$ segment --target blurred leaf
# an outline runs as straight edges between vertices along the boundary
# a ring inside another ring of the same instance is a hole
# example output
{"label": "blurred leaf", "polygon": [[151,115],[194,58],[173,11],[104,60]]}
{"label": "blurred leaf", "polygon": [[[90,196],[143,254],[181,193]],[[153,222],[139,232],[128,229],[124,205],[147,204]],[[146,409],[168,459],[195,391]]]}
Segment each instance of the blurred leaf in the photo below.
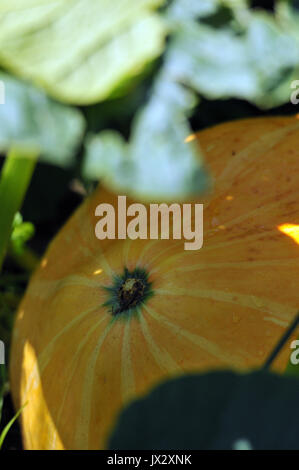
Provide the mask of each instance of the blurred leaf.
{"label": "blurred leaf", "polygon": [[299,9],[298,0],[294,0],[289,2],[285,1],[281,1],[276,3],[276,15],[279,23],[284,30],[286,30],[299,41],[299,26],[298,28],[299,20]]}
{"label": "blurred leaf", "polygon": [[53,101],[46,97],[44,93],[39,91],[33,87],[14,78],[6,74],[0,72],[0,81],[4,82],[5,90],[5,104],[0,104],[0,152],[4,153],[13,146],[24,149],[37,148],[41,153],[41,158],[48,162],[62,166],[67,166],[72,162],[74,151],[78,145],[82,137],[84,128],[84,121],[79,111],[60,104]]}
{"label": "blurred leaf", "polygon": [[172,200],[176,198],[183,199],[202,192],[207,189],[209,181],[201,160],[198,144],[194,142],[184,143],[184,139],[192,132],[186,119],[196,102],[195,95],[174,81],[163,70],[156,80],[149,103],[135,116],[130,142],[126,143],[119,133],[112,131],[104,131],[95,136],[91,136],[87,141],[83,172],[85,177],[96,179],[101,178],[105,184],[116,191],[124,193],[147,200]]}
{"label": "blurred leaf", "polygon": [[173,20],[177,20],[181,21],[182,19],[197,18],[204,16],[209,15],[215,12],[219,4],[219,0],[176,0],[171,3],[168,9],[168,17]]}
{"label": "blurred leaf", "polygon": [[298,427],[299,413],[298,403],[299,389],[299,381],[291,377],[284,377],[268,373],[256,372],[242,376],[231,372],[214,372],[203,375],[191,375],[171,380],[157,387],[147,396],[132,403],[121,413],[116,427],[110,439],[109,448],[121,450],[128,449],[140,450],[165,449],[189,450],[200,449],[206,450],[250,448],[257,449],[299,449]]}
{"label": "blurred leaf", "polygon": [[[122,192],[143,200],[153,201],[185,199],[202,193],[210,187],[210,181],[203,164],[199,147],[197,141],[185,142],[186,138],[192,133],[188,119],[197,102],[195,94],[181,84],[169,66],[169,58],[172,49],[171,45],[166,52],[163,64],[155,79],[147,104],[134,116],[130,140],[128,144],[118,132],[107,130],[87,139],[83,170],[84,177],[91,179],[100,179],[104,184],[118,193]],[[196,14],[200,9],[194,8],[189,14]],[[184,2],[180,2],[180,8],[184,7]]]}
{"label": "blurred leaf", "polygon": [[[147,105],[134,117],[129,144],[115,131],[106,131],[88,138],[83,169],[84,176],[93,179],[102,179],[105,184],[114,190],[147,200],[168,200],[188,198],[206,191],[210,185],[196,142],[185,144],[184,140],[191,132],[188,121],[196,102],[196,93],[212,99],[232,97],[243,98],[266,108],[289,101],[292,77],[299,73],[299,43],[295,35],[272,15],[265,12],[245,9],[245,4],[234,5],[233,1],[225,1],[224,25],[218,28],[204,23],[207,15],[219,13],[219,2],[204,2],[177,0],[170,4],[165,14],[172,33],[164,58],[163,66],[156,78]],[[236,16],[226,14],[229,6]]]}
{"label": "blurred leaf", "polygon": [[1,29],[0,34],[0,61],[2,65],[20,75],[33,81],[59,100],[76,104],[90,104],[106,98],[123,82],[139,74],[143,67],[162,52],[164,47],[165,26],[160,17],[152,11],[165,2],[162,0],[105,0],[63,0],[59,1],[27,0],[2,0],[0,8]]}
{"label": "blurred leaf", "polygon": [[199,22],[182,19],[179,23],[178,30],[174,38],[169,57],[169,66],[172,72],[180,82],[187,84],[199,93],[211,99],[233,97],[246,99],[262,107],[272,107],[288,101],[290,97],[290,83],[299,73],[299,41],[293,30],[289,30],[287,22],[282,26],[272,15],[264,12],[255,11],[251,13],[247,12],[246,18],[241,24],[229,25],[216,29]]}
{"label": "blurred leaf", "polygon": [[216,30],[208,26],[203,25],[190,21],[182,25],[174,39],[169,56],[169,68],[171,72],[180,82],[185,83],[197,90],[200,93],[213,99],[221,97],[235,96],[240,97],[253,96],[255,90],[257,86],[256,77],[253,70],[249,67],[245,47],[244,40],[237,38],[231,30]]}

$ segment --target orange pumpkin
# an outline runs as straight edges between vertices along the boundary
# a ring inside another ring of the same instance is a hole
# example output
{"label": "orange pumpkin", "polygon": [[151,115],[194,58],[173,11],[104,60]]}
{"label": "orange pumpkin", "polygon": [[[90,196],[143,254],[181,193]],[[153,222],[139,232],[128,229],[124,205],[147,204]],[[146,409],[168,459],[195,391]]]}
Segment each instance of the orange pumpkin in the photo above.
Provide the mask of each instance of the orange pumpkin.
{"label": "orange pumpkin", "polygon": [[[100,189],[79,208],[51,244],[31,281],[18,313],[14,329],[10,367],[12,390],[16,407],[29,401],[22,414],[22,430],[25,449],[105,449],[107,439],[122,406],[168,377],[190,371],[203,371],[213,368],[231,368],[244,370],[261,366],[298,309],[299,247],[295,239],[279,229],[282,224],[299,224],[299,122],[293,116],[242,120],[213,127],[196,134],[215,180],[213,194],[200,201],[204,203],[204,245],[199,251],[184,251],[183,241],[173,240],[99,241],[95,236],[95,206],[102,202],[115,202],[115,196]],[[275,362],[275,370],[284,370],[289,356],[289,348],[285,347]],[[112,292],[102,287],[113,287]]]}

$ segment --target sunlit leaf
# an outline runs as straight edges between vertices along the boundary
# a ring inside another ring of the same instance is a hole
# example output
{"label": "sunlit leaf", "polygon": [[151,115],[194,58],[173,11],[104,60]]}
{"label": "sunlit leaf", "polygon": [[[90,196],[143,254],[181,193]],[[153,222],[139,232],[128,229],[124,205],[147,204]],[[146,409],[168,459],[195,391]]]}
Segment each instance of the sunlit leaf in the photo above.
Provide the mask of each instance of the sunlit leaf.
{"label": "sunlit leaf", "polygon": [[78,145],[82,137],[84,128],[84,121],[79,111],[55,102],[49,99],[43,92],[4,73],[0,73],[0,81],[4,82],[5,96],[5,103],[0,105],[0,152],[4,153],[14,145],[22,149],[30,148],[37,148],[43,159],[51,163],[63,166],[70,164],[73,158],[74,151]]}
{"label": "sunlit leaf", "polygon": [[122,82],[139,74],[143,67],[162,52],[164,47],[165,26],[161,18],[153,10],[165,2],[162,0],[62,0],[58,1],[30,0],[2,0],[0,8],[0,63],[7,68],[43,87],[53,96],[62,101],[78,104],[89,104],[107,98]]}

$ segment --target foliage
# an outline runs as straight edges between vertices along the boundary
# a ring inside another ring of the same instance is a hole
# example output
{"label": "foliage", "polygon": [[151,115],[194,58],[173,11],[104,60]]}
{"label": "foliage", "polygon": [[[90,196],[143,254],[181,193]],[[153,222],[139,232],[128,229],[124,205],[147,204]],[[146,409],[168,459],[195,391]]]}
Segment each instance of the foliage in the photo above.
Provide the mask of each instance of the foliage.
{"label": "foliage", "polygon": [[128,145],[116,131],[104,131],[96,136],[91,136],[87,142],[84,172],[85,177],[97,176],[102,179],[103,183],[117,191],[126,193],[144,200],[148,199],[163,200],[178,198],[182,199],[194,194],[202,192],[208,188],[208,182],[207,173],[199,156],[199,151],[196,142],[184,143],[191,131],[186,118],[186,114],[195,104],[195,97],[181,86],[170,81],[165,73],[165,78],[158,77],[149,103],[136,117],[133,123],[132,136]]}
{"label": "foliage", "polygon": [[51,95],[62,101],[77,104],[89,104],[106,98],[125,81],[133,78],[144,65],[162,52],[165,33],[165,27],[161,17],[152,12],[164,1],[160,0],[119,0],[110,3],[105,0],[70,0],[44,2],[43,0],[8,0],[0,2],[2,15],[0,39],[0,60],[7,68],[45,88]]}
{"label": "foliage", "polygon": [[297,430],[299,381],[291,377],[283,377],[264,372],[254,372],[250,374],[240,375],[230,372],[213,372],[203,375],[186,376],[169,381],[157,387],[146,397],[134,402],[123,411],[110,440],[110,449],[126,450],[167,449],[203,449],[207,450],[224,449],[299,449]]}
{"label": "foliage", "polygon": [[272,107],[287,101],[290,95],[290,84],[299,72],[298,64],[299,42],[294,30],[288,30],[289,20],[282,21],[279,15],[275,18],[268,13],[238,8],[232,10],[222,25],[216,29],[213,24],[215,2],[209,5],[178,0],[167,9],[165,14],[172,33],[164,55],[164,60],[151,88],[151,95],[143,109],[137,113],[133,121],[130,141],[127,145],[120,135],[113,131],[104,131],[95,136],[90,136],[87,145],[84,169],[84,175],[90,178],[103,178],[104,183],[118,191],[149,199],[166,199],[183,198],[203,192],[209,187],[209,180],[198,148],[194,148],[194,143],[184,144],[184,140],[191,132],[188,119],[200,95],[213,99],[228,97],[244,98],[263,107]]}
{"label": "foliage", "polygon": [[62,166],[70,165],[74,159],[74,154],[79,143],[82,138],[84,127],[84,122],[79,111],[53,101],[42,92],[30,85],[20,81],[13,77],[4,73],[0,73],[0,80],[4,84],[5,90],[5,104],[0,105],[0,152],[5,153],[13,146],[17,146],[22,152],[34,149],[38,153],[40,153],[43,160]]}

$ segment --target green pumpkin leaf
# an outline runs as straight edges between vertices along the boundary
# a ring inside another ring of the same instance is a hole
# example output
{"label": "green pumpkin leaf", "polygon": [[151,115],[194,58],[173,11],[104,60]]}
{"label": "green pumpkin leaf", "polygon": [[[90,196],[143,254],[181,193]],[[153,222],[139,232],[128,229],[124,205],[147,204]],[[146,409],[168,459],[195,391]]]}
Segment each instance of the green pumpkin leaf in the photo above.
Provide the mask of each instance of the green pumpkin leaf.
{"label": "green pumpkin leaf", "polygon": [[164,48],[165,26],[160,16],[152,11],[163,4],[164,0],[118,0],[112,2],[105,0],[62,0],[58,1],[28,0],[2,0],[0,10],[0,63],[6,68],[44,88],[49,94],[64,102],[75,104],[89,104],[105,99],[126,81],[138,75],[145,65],[161,54]]}
{"label": "green pumpkin leaf", "polygon": [[104,184],[119,193],[123,192],[132,196],[144,200],[166,200],[183,199],[205,191],[209,185],[209,180],[201,158],[199,147],[196,141],[186,142],[185,140],[191,131],[186,117],[196,102],[194,95],[172,80],[162,71],[155,84],[151,98],[146,106],[135,116],[130,142],[126,143],[119,133],[112,131],[104,131],[95,136],[90,136],[87,142],[83,172],[85,177],[95,179],[101,179]]}
{"label": "green pumpkin leaf", "polygon": [[131,136],[129,143],[125,142],[121,135],[113,131],[104,131],[94,136],[90,136],[87,142],[83,170],[84,176],[91,179],[101,179],[104,184],[118,193],[123,192],[137,198],[150,201],[186,199],[204,192],[210,187],[210,182],[197,141],[185,141],[192,132],[188,119],[197,101],[196,95],[180,83],[170,66],[169,55],[171,58],[171,45],[164,59],[164,64],[154,82],[148,102],[136,115],[133,121]]}
{"label": "green pumpkin leaf", "polygon": [[278,21],[270,14],[246,11],[243,16],[243,22],[237,17],[234,23],[225,25],[217,29],[204,23],[182,18],[178,23],[177,30],[169,57],[169,66],[178,79],[209,99],[218,99],[234,97],[248,100],[263,108],[269,108],[290,101],[291,83],[299,75],[299,41],[294,29],[288,28],[288,20],[283,23]]}
{"label": "green pumpkin leaf", "polygon": [[176,20],[181,21],[184,19],[197,18],[209,15],[215,13],[219,4],[219,0],[183,0],[176,0],[170,4],[167,13],[168,18],[172,20]]}
{"label": "green pumpkin leaf", "polygon": [[76,110],[50,100],[43,92],[6,74],[0,72],[0,83],[4,83],[5,97],[5,103],[0,105],[0,152],[5,153],[12,147],[16,147],[24,151],[27,149],[37,149],[37,153],[41,153],[41,157],[44,161],[61,166],[67,166],[72,163],[74,152],[80,141],[83,135],[84,127],[84,121],[80,112]]}
{"label": "green pumpkin leaf", "polygon": [[146,396],[132,403],[121,413],[109,443],[109,448],[121,450],[162,449],[166,450],[203,449],[207,450],[224,449],[299,449],[298,429],[299,411],[298,405],[299,387],[299,379],[262,372],[256,372],[241,375],[230,372],[213,372],[203,375],[187,375],[180,378],[170,380],[157,387]]}

